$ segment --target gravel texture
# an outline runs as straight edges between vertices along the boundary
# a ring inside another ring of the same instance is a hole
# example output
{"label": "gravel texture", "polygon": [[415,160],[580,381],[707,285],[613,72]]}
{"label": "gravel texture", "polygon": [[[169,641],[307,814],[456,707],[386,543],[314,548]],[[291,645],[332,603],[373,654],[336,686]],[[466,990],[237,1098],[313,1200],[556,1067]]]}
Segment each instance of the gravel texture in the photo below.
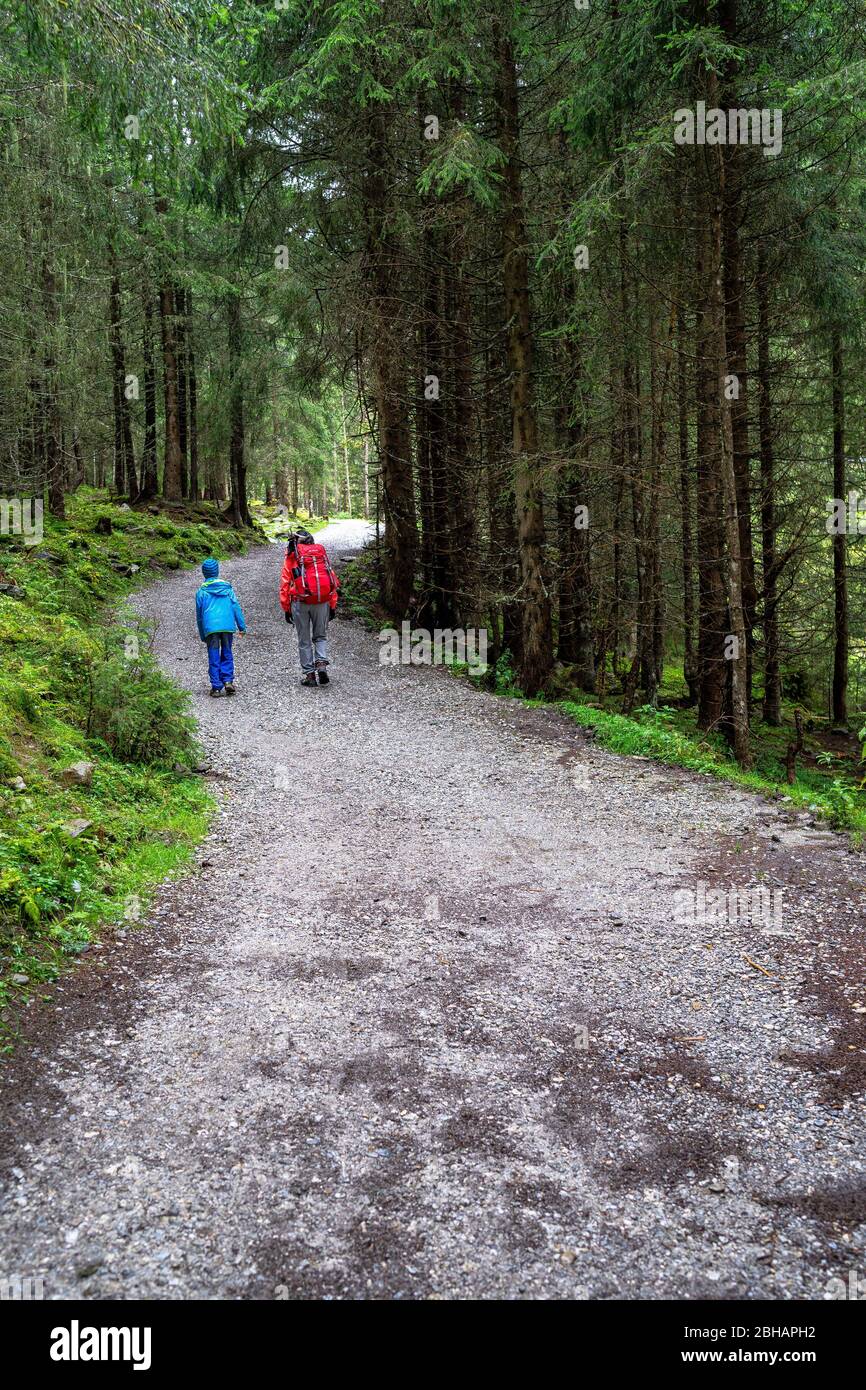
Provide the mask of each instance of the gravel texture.
{"label": "gravel texture", "polygon": [[[220,813],[191,873],[163,888],[148,922],[87,954],[48,1003],[27,1010],[27,1041],[2,1069],[0,1272],[43,1278],[47,1298],[826,1298],[853,1269],[866,1277],[864,1177],[864,872],[862,855],[790,809],[683,771],[605,753],[556,710],[531,709],[478,692],[440,670],[380,667],[377,638],[350,621],[334,622],[331,687],[301,690],[295,643],[276,602],[282,548],[262,547],[222,568],[240,592],[251,632],[237,641],[238,697],[211,701],[193,614],[194,574],[172,574],[138,596],[139,611],[160,621],[156,646],[167,670],[192,692]],[[777,920],[753,923],[739,911],[712,925],[682,921],[676,893],[762,884],[779,894]],[[360,523],[336,523],[323,537],[337,559],[361,543]]]}

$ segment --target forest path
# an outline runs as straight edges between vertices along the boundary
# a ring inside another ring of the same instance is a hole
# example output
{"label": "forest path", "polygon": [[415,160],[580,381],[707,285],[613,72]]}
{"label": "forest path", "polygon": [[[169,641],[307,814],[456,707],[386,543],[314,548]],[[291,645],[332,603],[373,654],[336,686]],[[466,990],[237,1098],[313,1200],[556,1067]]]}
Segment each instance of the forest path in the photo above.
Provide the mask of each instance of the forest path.
{"label": "forest path", "polygon": [[[865,1271],[863,1058],[863,862],[841,839],[736,788],[595,748],[562,714],[484,695],[440,670],[379,667],[377,638],[352,622],[334,622],[332,686],[301,690],[294,641],[276,603],[282,548],[261,547],[222,568],[239,590],[251,632],[237,641],[238,697],[211,701],[192,614],[196,575],[172,574],[138,596],[139,611],[160,621],[156,647],[168,672],[191,691],[221,811],[190,875],[163,888],[146,928],[86,957],[49,1003],[29,1010],[29,1042],[3,1070],[0,1273],[44,1277],[46,1297],[822,1297],[831,1278]],[[782,895],[779,922],[755,926],[732,912],[720,926],[676,921],[674,892],[702,883],[724,889],[761,882]],[[358,542],[357,530],[338,525],[323,536],[336,558]]]}

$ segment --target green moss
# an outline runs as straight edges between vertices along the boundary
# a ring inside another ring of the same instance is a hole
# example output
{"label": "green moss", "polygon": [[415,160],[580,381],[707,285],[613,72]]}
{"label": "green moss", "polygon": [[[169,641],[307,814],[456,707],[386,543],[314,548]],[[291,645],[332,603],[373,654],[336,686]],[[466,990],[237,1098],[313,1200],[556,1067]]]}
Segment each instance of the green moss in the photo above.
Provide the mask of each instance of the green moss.
{"label": "green moss", "polygon": [[[197,564],[208,554],[221,558],[244,549],[251,536],[223,525],[214,509],[200,520],[116,507],[100,494],[84,490],[69,501],[69,519],[61,523],[46,516],[43,542],[27,548],[14,536],[0,541],[0,571],[24,591],[24,599],[0,594],[0,1050],[11,1047],[19,1005],[32,990],[42,988],[108,925],[135,922],[145,909],[149,890],[182,865],[206,829],[211,801],[193,768],[198,754],[186,696],[161,671],[151,653],[151,632],[118,600],[160,569]],[[92,785],[68,787],[60,780],[63,769],[78,759],[94,763]]]}
{"label": "green moss", "polygon": [[268,505],[253,500],[250,504],[250,510],[254,520],[269,540],[280,540],[297,527],[302,527],[313,533],[323,528],[328,522],[301,509],[296,514],[282,509],[277,505]]}

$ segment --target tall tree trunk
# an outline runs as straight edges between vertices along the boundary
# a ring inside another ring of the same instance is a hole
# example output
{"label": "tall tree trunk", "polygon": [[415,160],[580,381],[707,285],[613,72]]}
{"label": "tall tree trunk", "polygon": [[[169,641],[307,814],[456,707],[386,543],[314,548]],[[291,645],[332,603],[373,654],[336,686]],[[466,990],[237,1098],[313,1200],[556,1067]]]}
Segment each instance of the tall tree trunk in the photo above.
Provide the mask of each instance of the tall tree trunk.
{"label": "tall tree trunk", "polygon": [[53,200],[47,194],[42,200],[42,227],[44,242],[41,266],[41,283],[43,307],[45,318],[45,347],[43,359],[42,427],[49,512],[62,520],[65,516],[64,475],[61,441],[61,428],[58,377],[57,342],[59,316],[56,278],[52,256],[53,234]]}
{"label": "tall tree trunk", "polygon": [[113,488],[116,495],[122,494],[124,487],[124,458],[121,403],[121,392],[115,367],[112,364],[112,401],[113,423]]}
{"label": "tall tree trunk", "polygon": [[[586,445],[583,419],[571,422],[568,402],[563,402],[556,413],[558,448],[563,455],[557,492],[557,513],[560,551],[558,659],[575,666],[574,679],[579,688],[590,691],[595,689],[595,665],[590,605],[590,568],[588,510],[585,455]],[[572,372],[564,375],[571,396],[579,379],[580,361],[571,364]],[[587,515],[578,509],[587,507]],[[581,402],[574,407],[583,410]]]}
{"label": "tall tree trunk", "polygon": [[402,250],[394,229],[387,122],[391,115],[380,108],[371,110],[368,119],[368,161],[364,192],[367,233],[367,261],[372,301],[371,352],[379,431],[379,468],[385,524],[384,562],[382,584],[384,605],[392,616],[400,618],[407,612],[414,587],[417,535],[410,437],[404,379],[405,333],[401,315],[401,279]]}
{"label": "tall tree trunk", "polygon": [[81,449],[79,433],[76,428],[72,441],[72,449],[74,464],[70,490],[73,492],[84,483],[86,475],[86,468]]}
{"label": "tall tree trunk", "polygon": [[747,643],[742,594],[742,563],[740,551],[740,532],[734,467],[730,404],[724,397],[727,364],[724,348],[724,323],[723,310],[720,319],[719,389],[721,394],[722,424],[721,446],[727,563],[728,608],[730,617],[730,634],[734,640],[732,650],[728,654],[731,676],[731,739],[736,759],[742,767],[749,767],[751,760],[749,741],[749,714],[747,672]]}
{"label": "tall tree trunk", "polygon": [[[180,442],[178,369],[176,338],[176,307],[174,289],[167,267],[162,266],[159,299],[163,364],[164,431],[163,494],[168,501],[182,501],[182,464]],[[155,209],[158,216],[166,216],[168,205],[166,197],[156,197]]]}
{"label": "tall tree trunk", "polygon": [[423,431],[426,448],[426,463],[429,475],[429,524],[423,541],[429,560],[431,592],[431,619],[438,627],[449,628],[455,623],[456,582],[453,567],[453,534],[451,526],[451,501],[449,479],[449,463],[445,408],[442,391],[446,383],[441,325],[444,316],[441,295],[441,239],[431,231],[427,236],[425,317],[424,322],[425,341],[422,382],[429,384],[425,393],[423,415]]}
{"label": "tall tree trunk", "polygon": [[683,309],[679,307],[677,311],[678,403],[678,445],[682,543],[683,640],[684,646],[684,677],[689,694],[689,704],[694,705],[698,700],[698,671],[694,643],[694,564],[692,522],[692,493],[690,477],[688,420],[689,398],[687,386],[686,339]]}
{"label": "tall tree trunk", "polygon": [[[448,211],[451,227],[447,242],[450,261],[446,281],[449,392],[448,447],[449,528],[451,532],[452,570],[455,581],[455,607],[457,619],[463,627],[474,621],[477,613],[480,575],[477,571],[477,455],[473,449],[471,312],[467,255],[468,233],[472,216],[472,204],[465,192],[454,191],[448,199]],[[463,98],[457,82],[450,83],[450,105],[453,118],[458,124],[464,120]]]}
{"label": "tall tree trunk", "polygon": [[[433,625],[448,629],[455,624],[457,588],[453,559],[457,548],[452,500],[453,459],[450,451],[446,399],[453,414],[455,408],[453,362],[447,359],[444,331],[452,326],[454,305],[448,301],[447,288],[453,279],[454,269],[448,262],[446,247],[450,242],[450,228],[442,230],[447,207],[431,192],[423,198],[419,298],[422,312],[418,333],[417,444],[422,512],[421,555],[423,586],[419,609]],[[423,133],[426,106],[418,100],[419,149],[426,149]]]}
{"label": "tall tree trunk", "polygon": [[497,372],[492,361],[488,360],[485,373],[485,414],[483,434],[486,450],[486,464],[488,523],[490,540],[489,583],[495,595],[495,628],[501,614],[501,643],[497,627],[494,650],[509,651],[516,669],[521,668],[523,634],[521,609],[517,595],[520,583],[516,512],[511,471],[508,464],[508,441],[503,423],[507,413],[507,392],[503,372]]}
{"label": "tall tree trunk", "polygon": [[185,295],[185,310],[187,334],[186,342],[187,378],[188,443],[189,465],[189,495],[193,501],[198,501],[200,494],[198,454],[198,424],[197,403],[198,389],[192,314],[192,297],[191,290],[187,289]]}
{"label": "tall tree trunk", "polygon": [[[433,564],[435,550],[432,484],[430,462],[431,445],[430,434],[430,403],[425,396],[425,382],[428,373],[427,326],[423,317],[416,329],[415,447],[420,511],[420,577],[421,595],[414,617],[419,625],[427,616],[427,609],[430,604],[430,618],[434,618],[435,602]],[[367,485],[366,439],[365,441],[365,492]]]}
{"label": "tall tree trunk", "polygon": [[[747,768],[750,763],[747,670],[748,659],[742,585],[743,563],[741,552],[737,486],[735,474],[731,405],[726,389],[726,380],[729,375],[726,335],[723,236],[726,168],[722,146],[711,147],[707,165],[710,219],[708,245],[710,256],[708,289],[711,297],[707,320],[708,336],[706,345],[714,359],[720,429],[718,442],[719,468],[724,519],[725,567],[728,629],[724,636],[723,655],[727,663],[726,681],[730,692],[730,718],[725,727],[739,765]],[[707,108],[715,108],[719,102],[719,83],[714,71],[707,74]]]}
{"label": "tall tree trunk", "polygon": [[109,330],[113,371],[114,424],[114,444],[115,450],[114,469],[115,489],[119,495],[125,492],[131,499],[138,493],[138,483],[132,437],[130,412],[126,381],[125,351],[122,333],[122,313],[120,283],[114,246],[109,245],[110,277],[110,315]]}
{"label": "tall tree trunk", "polygon": [[[640,336],[637,314],[633,315],[629,291],[628,244],[625,220],[621,215],[619,225],[620,317],[622,437],[624,442],[627,480],[631,501],[636,590],[635,622],[636,638],[631,665],[624,683],[622,710],[628,714],[633,707],[638,681],[642,671],[645,688],[647,684],[646,647],[651,628],[651,608],[648,601],[646,511],[641,452],[641,429],[639,409],[640,390],[635,355]],[[650,701],[653,695],[648,690],[647,696]]]}
{"label": "tall tree trunk", "polygon": [[176,316],[176,344],[178,371],[177,377],[178,387],[178,429],[181,465],[181,490],[184,498],[189,498],[188,441],[188,369],[187,336],[186,293],[184,286],[175,286],[174,293]]}
{"label": "tall tree trunk", "polygon": [[650,638],[647,644],[647,659],[651,674],[651,700],[655,702],[658,688],[662,683],[664,663],[664,598],[661,563],[661,505],[662,477],[666,460],[666,434],[667,402],[674,337],[675,312],[670,310],[661,363],[659,365],[655,323],[653,319],[651,355],[652,373],[651,456],[647,531],[648,539],[648,567],[649,593],[648,610],[651,626]]}
{"label": "tall tree trunk", "polygon": [[[727,611],[723,565],[725,537],[723,509],[722,428],[719,365],[720,261],[717,254],[721,213],[716,164],[711,147],[695,146],[697,465],[697,544],[699,595],[699,693],[698,724],[701,729],[719,730],[723,714],[726,677],[725,640],[727,629]],[[706,96],[716,83],[708,79]]]}
{"label": "tall tree trunk", "polygon": [[369,520],[370,509],[369,490],[369,436],[364,438],[363,459],[364,499],[364,519]]}
{"label": "tall tree trunk", "polygon": [[778,614],[778,581],[776,506],[770,379],[769,286],[764,245],[760,243],[758,249],[757,293],[758,297],[758,393],[761,494],[761,523],[763,598],[764,677],[763,718],[769,725],[781,725],[781,685]]}
{"label": "tall tree trunk", "polygon": [[514,483],[522,582],[522,654],[519,681],[529,696],[545,691],[553,662],[550,587],[546,570],[543,483],[533,391],[533,337],[530,307],[528,251],[520,167],[518,83],[511,37],[501,26],[497,35],[499,91],[499,144],[504,157],[502,197],[503,209],[503,287],[505,303],[507,353],[509,366],[514,466]]}
{"label": "tall tree trunk", "polygon": [[142,460],[140,500],[148,500],[156,495],[158,488],[157,405],[156,375],[154,357],[153,304],[149,285],[145,284],[143,292],[143,332],[142,337],[143,359],[144,415],[144,439]]}
{"label": "tall tree trunk", "polygon": [[[723,400],[723,407],[730,415],[734,475],[738,516],[742,603],[746,640],[746,667],[747,709],[751,704],[753,669],[754,631],[757,600],[752,532],[751,469],[749,431],[745,295],[740,233],[743,216],[744,174],[753,153],[748,147],[734,143],[720,148],[723,216],[722,239],[725,327],[727,355],[727,376],[733,378]],[[719,0],[718,17],[725,36],[733,46],[738,42],[738,0]],[[737,78],[738,63],[733,59],[726,64],[721,105],[731,108],[738,106]]]}
{"label": "tall tree trunk", "polygon": [[163,493],[166,499],[172,501],[182,501],[182,473],[183,467],[180,438],[178,380],[178,367],[175,338],[175,303],[173,286],[165,281],[159,291],[163,358],[164,420],[165,428],[163,482]]}
{"label": "tall tree trunk", "polygon": [[248,506],[246,472],[243,367],[243,330],[240,294],[232,292],[229,296],[227,304],[227,333],[229,364],[229,384],[230,440],[229,457],[230,499],[228,514],[235,526],[248,526],[252,524]]}
{"label": "tall tree trunk", "polygon": [[[625,444],[622,414],[621,363],[617,353],[611,353],[609,379],[610,451],[610,469],[615,481],[612,557],[613,580],[609,624],[606,624],[605,634],[610,646],[612,672],[615,678],[619,675],[619,656],[621,636],[621,621],[623,598],[621,522],[625,484]],[[601,685],[600,694],[606,687],[606,656],[603,649],[599,659]]]}
{"label": "tall tree trunk", "polygon": [[[560,561],[559,565],[557,659],[574,665],[574,682],[587,691],[595,691],[595,659],[592,630],[589,531],[589,508],[585,409],[582,376],[583,324],[567,333],[565,316],[574,298],[576,276],[583,272],[571,271],[557,276],[556,289],[560,335],[557,350],[560,390],[554,416],[558,452],[561,457],[557,491],[557,517]],[[557,198],[560,216],[567,219],[574,201],[573,181],[567,172],[574,158],[563,129],[559,128],[553,148],[559,163]]]}
{"label": "tall tree trunk", "polygon": [[751,515],[751,482],[744,282],[739,232],[742,215],[742,168],[743,146],[731,145],[724,151],[724,288],[728,375],[734,378],[726,395],[731,424],[734,475],[738,517],[742,599],[746,641],[746,677],[748,704],[751,705],[755,616],[757,603]]}
{"label": "tall tree trunk", "polygon": [[[848,721],[847,703],[849,630],[846,559],[846,533],[843,525],[834,533],[832,542],[834,585],[834,640],[832,686],[832,721],[835,728],[846,729]],[[847,514],[844,416],[843,344],[840,331],[835,326],[831,333],[831,361],[833,440],[833,479],[834,497],[845,505]]]}

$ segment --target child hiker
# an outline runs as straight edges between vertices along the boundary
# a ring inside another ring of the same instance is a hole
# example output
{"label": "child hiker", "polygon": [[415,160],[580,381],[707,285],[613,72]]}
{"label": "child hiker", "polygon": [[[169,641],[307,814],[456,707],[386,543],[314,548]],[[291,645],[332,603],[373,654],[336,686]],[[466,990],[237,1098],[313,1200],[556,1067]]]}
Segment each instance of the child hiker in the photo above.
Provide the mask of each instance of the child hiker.
{"label": "child hiker", "polygon": [[306,687],[329,684],[327,631],[329,621],[333,618],[338,601],[339,581],[330,566],[325,548],[303,529],[290,536],[281,578],[280,601],[287,623],[295,625],[301,665],[304,673],[300,684]]}
{"label": "child hiker", "polygon": [[224,691],[227,696],[235,695],[232,643],[235,629],[242,633],[247,630],[242,610],[232,587],[228,582],[219,578],[219,565],[216,559],[208,558],[201,565],[204,581],[196,592],[196,615],[199,637],[207,644],[209,673],[212,697],[220,696]]}

